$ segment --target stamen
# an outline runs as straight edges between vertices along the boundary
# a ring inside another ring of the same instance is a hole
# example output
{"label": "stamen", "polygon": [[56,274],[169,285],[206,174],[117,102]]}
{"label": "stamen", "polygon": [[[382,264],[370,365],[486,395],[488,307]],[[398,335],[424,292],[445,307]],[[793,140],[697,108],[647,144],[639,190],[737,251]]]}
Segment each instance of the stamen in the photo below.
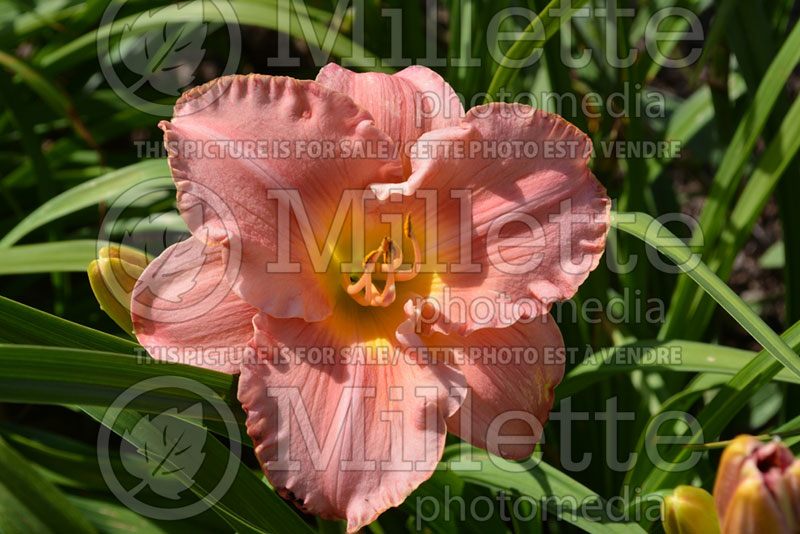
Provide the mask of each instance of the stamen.
{"label": "stamen", "polygon": [[396,246],[393,241],[387,238],[384,238],[385,243],[388,239],[387,249],[383,258],[384,262],[389,262],[389,264],[383,262],[380,266],[381,272],[397,272],[403,261],[402,249]]}
{"label": "stamen", "polygon": [[[394,270],[402,263],[402,254],[399,250],[389,238],[384,238],[381,245],[383,252],[383,260],[389,263],[382,264],[382,268],[388,272],[384,287],[382,292],[374,297],[371,305],[385,307],[392,303],[395,299],[396,294]],[[395,264],[395,252],[400,252],[400,263]]]}
{"label": "stamen", "polygon": [[362,267],[366,269],[368,265],[371,265],[377,262],[377,260],[382,253],[383,252],[382,248],[374,250],[367,254],[362,262]]}
{"label": "stamen", "polygon": [[[354,283],[346,273],[342,274],[341,282],[347,293],[353,297],[360,305],[386,307],[393,303],[396,297],[396,282],[411,280],[418,274],[421,262],[421,254],[420,247],[412,229],[410,214],[405,217],[403,229],[405,237],[411,241],[414,253],[414,260],[410,270],[400,270],[403,260],[402,248],[397,246],[389,237],[384,237],[379,247],[367,254],[362,262],[364,271],[359,279]],[[386,278],[383,290],[379,291],[372,281],[373,275],[378,272],[386,273]]]}
{"label": "stamen", "polygon": [[421,263],[421,250],[417,239],[413,231],[410,212],[406,217],[404,223],[404,231],[405,237],[411,241],[414,254],[414,258],[412,266],[410,270],[398,271],[396,278],[398,282],[407,281],[413,279],[418,274]]}

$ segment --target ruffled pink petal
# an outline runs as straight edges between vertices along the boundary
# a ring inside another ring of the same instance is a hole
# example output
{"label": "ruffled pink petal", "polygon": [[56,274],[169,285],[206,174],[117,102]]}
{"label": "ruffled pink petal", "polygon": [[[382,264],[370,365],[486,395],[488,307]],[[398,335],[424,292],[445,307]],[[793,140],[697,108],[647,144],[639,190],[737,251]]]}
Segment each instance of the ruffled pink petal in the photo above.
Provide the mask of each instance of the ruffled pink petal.
{"label": "ruffled pink petal", "polygon": [[393,75],[372,72],[356,73],[331,62],[321,69],[316,79],[318,83],[350,96],[356,103],[370,112],[375,119],[376,125],[403,147],[403,166],[406,175],[410,174],[411,166],[408,149],[424,133],[432,130],[458,125],[464,114],[464,109],[455,91],[441,76],[429,68],[421,66],[410,66]]}
{"label": "ruffled pink petal", "polygon": [[252,319],[259,312],[234,293],[227,282],[221,247],[207,245],[193,237],[168,248],[148,265],[134,287],[131,303],[131,311],[135,334],[148,353],[156,359],[182,363],[238,375],[240,362],[253,335]]}
{"label": "ruffled pink petal", "polygon": [[[373,124],[369,113],[355,105],[349,98],[313,82],[280,77],[253,75],[224,77],[186,93],[178,100],[172,122],[161,122],[173,177],[178,189],[178,207],[194,236],[210,243],[222,243],[226,248],[226,261],[234,264],[229,280],[236,293],[257,308],[278,317],[299,317],[316,322],[330,315],[332,298],[322,274],[327,266],[312,266],[294,210],[289,208],[291,191],[301,200],[316,241],[310,245],[321,249],[345,189],[360,190],[381,175],[390,181],[400,174],[400,162],[393,157],[391,140]],[[289,250],[290,271],[278,262],[280,250]],[[280,213],[291,213],[291,224],[279,225]]]}
{"label": "ruffled pink petal", "polygon": [[554,389],[563,377],[565,365],[563,338],[555,322],[548,313],[525,323],[517,323],[510,327],[498,329],[480,329],[465,337],[454,335],[435,335],[425,341],[429,344],[452,349],[450,360],[465,376],[469,393],[459,411],[447,420],[448,430],[475,445],[505,458],[518,459],[530,456],[540,438],[542,429],[547,420],[554,401]]}
{"label": "ruffled pink petal", "polygon": [[[268,478],[281,494],[306,511],[331,519],[347,518],[350,533],[372,521],[387,508],[399,505],[415,488],[432,474],[444,447],[446,431],[445,419],[454,413],[463,400],[464,380],[459,372],[444,364],[428,365],[414,360],[413,355],[392,362],[394,344],[387,338],[376,338],[353,321],[307,323],[296,319],[275,319],[261,313],[254,321],[255,329],[254,345],[260,347],[258,363],[244,364],[239,382],[239,398],[247,414],[246,425],[255,445],[255,452]],[[387,349],[387,361],[377,361],[372,349]],[[357,362],[358,356],[366,356],[366,361]],[[329,360],[321,355],[329,350]]]}
{"label": "ruffled pink petal", "polygon": [[592,144],[582,132],[558,116],[525,106],[498,103],[471,109],[459,127],[437,130],[422,136],[415,147],[414,172],[404,184],[378,184],[372,187],[380,199],[399,192],[407,196],[435,194],[437,199],[438,238],[435,244],[426,243],[426,254],[446,266],[434,274],[428,295],[435,319],[429,328],[444,333],[453,331],[465,336],[478,329],[508,326],[521,318],[546,314],[554,302],[569,299],[597,265],[604,250],[609,224],[610,200],[587,166]]}

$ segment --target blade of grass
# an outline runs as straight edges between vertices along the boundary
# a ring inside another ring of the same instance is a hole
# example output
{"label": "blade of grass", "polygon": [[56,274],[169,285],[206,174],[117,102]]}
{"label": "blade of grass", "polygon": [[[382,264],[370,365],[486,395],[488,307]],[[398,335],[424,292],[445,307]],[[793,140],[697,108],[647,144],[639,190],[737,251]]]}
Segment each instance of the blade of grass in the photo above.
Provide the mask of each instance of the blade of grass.
{"label": "blade of grass", "polygon": [[92,147],[97,148],[97,144],[75,109],[67,94],[52,83],[46,78],[19,59],[7,53],[0,50],[0,64],[15,72],[51,109],[69,121],[74,131]]}
{"label": "blade of grass", "polygon": [[[658,61],[658,55],[649,54],[641,54],[639,62],[642,64],[636,70],[645,76],[638,81],[644,85],[649,84],[658,74],[665,64],[663,61]],[[690,28],[690,18],[683,16],[668,16],[663,19],[659,25],[659,31],[674,34],[680,33]],[[676,14],[680,13],[680,10],[688,10],[694,12],[698,11],[694,2],[690,0],[679,0],[664,8],[671,10]],[[659,48],[663,57],[670,57],[672,51],[681,43],[680,39],[670,39],[665,42],[660,44]],[[636,46],[637,42],[630,42],[631,46]]]}
{"label": "blade of grass", "polygon": [[[640,340],[621,346],[602,349],[574,368],[567,374],[556,389],[556,400],[574,395],[592,385],[617,374],[628,373],[634,370],[662,371],[693,373],[707,373],[723,375],[734,375],[756,356],[755,352],[717,345],[683,340],[662,341],[658,340]],[[789,383],[800,384],[800,378],[793,374],[787,369],[783,369],[774,379]],[[638,359],[647,363],[632,361],[632,353]]]}
{"label": "blade of grass", "polygon": [[[96,448],[82,442],[45,430],[19,424],[3,423],[0,426],[0,435],[48,480],[59,486],[97,492],[105,492],[108,488],[97,465],[97,453]],[[119,458],[114,458],[115,467],[122,467]]]}
{"label": "blade of grass", "polygon": [[[32,349],[21,345],[36,343],[43,346],[33,348],[50,354],[50,360],[28,361],[22,356],[21,367],[40,364],[58,376],[58,359],[80,349],[87,349],[92,355],[83,364],[78,357],[73,364],[79,367],[84,364],[86,373],[104,373],[102,367],[130,366],[126,374],[130,377],[137,375],[141,377],[158,376],[166,370],[174,376],[186,372],[186,377],[198,381],[215,391],[227,402],[235,414],[242,414],[236,399],[235,383],[230,375],[179,364],[156,362],[145,355],[144,349],[136,343],[65,320],[0,296],[0,342],[13,343],[17,345],[6,345],[10,358]],[[41,385],[31,392],[17,391],[20,401],[26,398],[31,402],[73,403],[69,399],[82,393],[76,388],[61,390],[55,382],[51,391]],[[89,388],[87,402],[106,404],[123,390],[119,386],[127,381],[121,376],[110,380],[114,383],[105,388]],[[225,427],[214,420],[208,419],[209,428],[218,433],[225,435]],[[142,402],[150,404],[150,409],[158,408],[158,401],[144,396]],[[241,435],[245,445],[249,445],[249,439],[243,430]],[[12,395],[16,386],[12,384],[4,393]],[[80,383],[81,377],[75,376],[76,383]],[[103,379],[99,378],[94,384],[101,384]],[[43,382],[47,382],[48,377],[42,376]],[[179,397],[167,396],[174,400]],[[49,395],[50,401],[44,400]]]}
{"label": "blade of grass", "polygon": [[[111,39],[118,37],[127,26],[142,32],[162,27],[166,23],[216,22],[261,27],[286,33],[313,46],[318,44],[308,39],[321,40],[329,31],[332,15],[323,11],[308,9],[308,17],[299,14],[282,3],[268,1],[263,3],[257,3],[244,0],[231,0],[225,4],[231,8],[224,14],[209,0],[186,3],[179,9],[166,10],[158,17],[143,17],[134,25],[137,18],[148,12],[138,13],[118,19],[109,25],[87,33],[41,58],[38,65],[50,75],[61,73],[80,62],[95,58],[97,51],[97,35],[106,35]],[[352,58],[356,66],[363,66],[375,70],[384,70],[377,61],[375,66],[369,64],[376,59],[374,55],[340,33],[332,43],[320,42],[321,48],[337,57]],[[287,27],[282,24],[287,18],[290,22]],[[235,15],[236,20],[226,20],[226,16],[230,19]]]}
{"label": "blade of grass", "polygon": [[730,61],[730,52],[724,44],[718,44],[713,49],[711,63],[707,79],[707,83],[711,91],[715,113],[714,114],[717,136],[721,143],[726,144],[730,142],[732,134],[735,130],[735,119],[729,91]]}
{"label": "blade of grass", "polygon": [[[766,123],[768,117],[789,76],[800,59],[800,25],[796,25],[765,74],[749,108],[740,122],[713,180],[712,188],[706,201],[690,243],[693,248],[703,243],[708,251],[713,247],[726,220],[726,211],[735,192],[745,164]],[[678,280],[666,322],[659,337],[664,338],[673,337],[683,330],[690,315],[689,308],[694,296],[694,289],[686,277],[681,276]]]}
{"label": "blade of grass", "polygon": [[94,529],[68,501],[64,495],[52,484],[39,475],[4,439],[0,436],[0,484],[10,490],[19,503],[25,509],[4,510],[2,515],[33,515],[53,532],[79,532],[89,534],[96,533]]}
{"label": "blade of grass", "polygon": [[694,67],[694,71],[691,77],[691,84],[694,84],[699,74],[711,56],[713,50],[724,35],[726,30],[729,26],[729,20],[734,15],[737,5],[740,0],[723,0],[717,3],[713,22],[703,44],[703,49],[700,57]]}
{"label": "blade of grass", "polygon": [[50,243],[42,243],[14,246],[2,252],[3,261],[0,265],[0,275],[57,272],[85,272],[89,263],[95,258],[97,243],[93,240],[70,240]]}
{"label": "blade of grass", "polygon": [[[539,462],[533,467],[527,467],[523,464],[489,456],[488,452],[478,449],[471,449],[465,462],[480,464],[476,467],[464,468],[459,466],[461,458],[453,455],[457,451],[461,451],[462,445],[458,444],[445,450],[443,459],[448,459],[449,468],[464,480],[504,490],[509,493],[518,492],[534,498],[539,506],[544,506],[559,519],[570,523],[590,534],[642,534],[646,532],[638,525],[625,520],[617,521],[613,516],[622,511],[615,511],[600,496],[557,469],[543,462]],[[577,510],[579,506],[591,507],[592,512],[587,513]]]}
{"label": "blade of grass", "polygon": [[[164,459],[165,465],[171,466],[175,476],[198,497],[209,503],[213,511],[239,532],[258,534],[290,532],[305,533],[313,532],[301,518],[290,508],[289,504],[260,480],[258,476],[238,459],[233,452],[211,435],[207,435],[203,452],[205,456],[201,469],[195,474],[193,479],[185,474],[179,465],[175,466],[170,458]],[[126,409],[120,411],[109,428],[116,434],[123,436],[139,449],[143,449],[147,443],[158,442],[161,438],[161,431],[133,410]],[[228,490],[220,495],[215,495],[214,491],[230,462],[236,463],[235,479]],[[85,406],[84,411],[98,421],[104,422],[105,409]]]}
{"label": "blade of grass", "polygon": [[[800,99],[794,102],[775,135],[762,156],[740,196],[720,236],[718,244],[708,261],[709,267],[714,270],[721,279],[726,280],[732,272],[735,258],[746,242],[755,224],[784,173],[791,163],[800,149]],[[714,303],[701,293],[695,297],[692,308],[692,323],[689,327],[689,338],[699,335],[710,321],[714,310]]]}
{"label": "blade of grass", "polygon": [[[704,85],[695,90],[675,111],[669,118],[662,140],[670,142],[677,142],[681,148],[686,147],[701,130],[715,118],[712,93],[708,86]],[[738,73],[732,72],[729,77],[729,85],[728,90],[732,104],[744,94],[746,87],[744,80]],[[651,180],[658,178],[664,168],[676,155],[670,154],[663,158],[650,158],[646,162],[649,168],[648,175]]]}
{"label": "blade of grass", "polygon": [[[755,393],[768,383],[782,370],[782,366],[764,349],[725,384],[720,391],[700,412],[696,418],[703,431],[686,437],[686,444],[670,448],[661,455],[663,462],[661,466],[653,466],[641,487],[644,494],[651,493],[660,489],[671,488],[685,481],[692,475],[692,471],[680,470],[676,468],[692,454],[691,446],[700,445],[707,441],[715,439],[733,419],[739,411],[745,407]],[[800,321],[786,331],[782,337],[785,343],[796,349],[800,346]],[[647,456],[640,456],[640,460],[647,460]]]}
{"label": "blade of grass", "polygon": [[25,510],[24,505],[19,502],[12,489],[8,488],[4,485],[0,483],[0,532],[19,533],[23,533],[34,532],[38,534],[58,534],[49,529],[35,514],[18,513]]}
{"label": "blade of grass", "polygon": [[[159,521],[146,518],[129,509],[114,499],[95,496],[90,497],[74,495],[67,495],[69,502],[97,529],[104,534],[196,534],[200,532],[228,532],[228,525],[212,513],[207,512],[193,518],[179,521]],[[94,463],[97,463],[96,457],[93,457]]]}
{"label": "blade of grass", "polygon": [[0,69],[0,99],[5,105],[12,124],[19,134],[22,147],[28,158],[37,180],[37,186],[40,199],[48,198],[51,192],[52,185],[52,173],[47,161],[43,154],[41,142],[35,132],[32,124],[13,103],[16,101],[14,88],[5,70]]}
{"label": "blade of grass", "polygon": [[0,64],[17,74],[53,111],[66,117],[70,106],[68,101],[64,94],[47,79],[33,69],[28,65],[14,56],[0,50]]}
{"label": "blade of grass", "polygon": [[[517,40],[504,55],[494,74],[487,90],[486,103],[503,89],[507,88],[519,72],[518,63],[527,58],[538,48],[542,47],[559,29],[564,24],[581,8],[588,3],[588,0],[574,0],[570,3],[568,8],[562,10],[561,0],[551,0],[547,5],[530,23],[523,31]],[[560,16],[556,16],[551,12],[561,10]]]}
{"label": "blade of grass", "polygon": [[[765,67],[774,55],[777,48],[775,43],[783,40],[786,34],[774,20],[773,11],[780,12],[781,8],[760,3],[747,2],[739,5],[739,31],[729,35],[743,72],[749,73],[748,85],[756,86],[764,74]],[[797,234],[800,223],[800,216],[792,200],[800,196],[800,157],[796,156],[794,161],[787,170],[787,177],[778,182],[776,197],[786,249],[786,260],[784,268],[785,304],[787,320],[790,323],[800,319],[800,285],[794,282],[800,278],[800,238]],[[779,97],[774,111],[768,120],[765,137],[769,140],[771,132],[779,129],[779,121],[788,112],[790,103],[786,93],[782,93]]]}
{"label": "blade of grass", "polygon": [[[460,513],[457,498],[452,498],[448,501],[445,496],[462,496],[464,492],[465,482],[451,471],[441,469],[434,472],[430,479],[421,485],[400,505],[400,509],[411,515],[418,517],[426,530],[436,534],[458,534],[462,531],[467,530],[474,523],[468,522],[465,529],[464,522],[460,521]],[[432,506],[435,510],[443,510],[443,513],[430,513]],[[420,530],[415,528],[415,532]],[[407,532],[403,530],[399,532]]]}
{"label": "blade of grass", "polygon": [[642,240],[669,258],[715,300],[758,342],[778,361],[796,375],[800,377],[800,357],[756,314],[723,282],[710,270],[690,248],[649,215],[643,213],[625,214],[624,220],[620,219],[618,213],[612,213],[611,220],[612,225]]}
{"label": "blade of grass", "polygon": [[171,183],[170,173],[166,160],[146,160],[112,172],[81,184],[49,200],[41,205],[20,222],[0,240],[0,248],[8,248],[32,231],[63,216],[98,203],[110,200],[130,187],[148,180],[153,180],[154,186],[164,187]]}
{"label": "blade of grass", "polygon": [[142,354],[143,348],[137,343],[74,323],[0,296],[0,343],[31,344],[103,351],[133,355]]}
{"label": "blade of grass", "polygon": [[[681,147],[686,147],[699,131],[715,118],[712,92],[708,86],[704,85],[695,90],[675,111],[669,118],[662,140],[670,142],[679,142]],[[746,88],[745,82],[741,76],[734,72],[729,75],[729,86],[727,90],[732,102],[741,97]],[[646,161],[649,168],[648,175],[651,179],[657,179],[664,167],[669,164],[674,155],[669,155],[664,158],[651,158]]]}
{"label": "blade of grass", "polygon": [[14,10],[9,5],[4,6],[11,16],[9,23],[0,34],[0,42],[4,49],[13,49],[12,44],[30,37],[34,33],[47,28],[63,32],[64,27],[61,21],[73,15],[81,10],[82,6],[78,3],[74,5],[65,5],[65,2],[57,1],[41,1],[36,3],[18,3]]}
{"label": "blade of grass", "polygon": [[696,401],[706,392],[723,387],[730,380],[729,376],[714,374],[699,374],[680,391],[665,401],[657,412],[651,415],[648,419],[639,435],[634,453],[637,457],[637,461],[625,475],[623,487],[640,487],[651,473],[655,466],[647,454],[646,447],[654,441],[653,432],[661,429],[655,426],[657,422],[663,422],[664,414],[671,412],[687,412]]}
{"label": "blade of grass", "polygon": [[[236,396],[233,376],[197,367],[174,363],[157,362],[148,355],[140,356],[67,348],[0,344],[0,361],[4,370],[0,380],[0,402],[15,402],[107,406],[124,391],[137,388],[138,383],[149,378],[164,376],[180,377],[196,381],[207,386],[217,394],[219,402],[223,402],[236,414],[242,415]],[[160,412],[173,407],[185,409],[197,402],[197,397],[189,392],[179,389],[172,390],[161,389],[140,394],[135,402],[135,409],[151,412]],[[218,414],[206,414],[209,420],[218,420]]]}

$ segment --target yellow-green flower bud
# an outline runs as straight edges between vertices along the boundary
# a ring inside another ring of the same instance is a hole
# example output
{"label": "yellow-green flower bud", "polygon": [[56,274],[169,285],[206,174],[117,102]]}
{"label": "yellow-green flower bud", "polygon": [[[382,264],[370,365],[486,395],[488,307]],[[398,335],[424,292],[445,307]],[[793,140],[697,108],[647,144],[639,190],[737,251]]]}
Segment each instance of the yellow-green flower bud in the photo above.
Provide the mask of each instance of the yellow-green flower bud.
{"label": "yellow-green flower bud", "polygon": [[88,268],[88,275],[91,288],[102,310],[106,312],[126,333],[133,336],[133,327],[130,310],[131,295],[136,282],[149,262],[148,256],[138,250],[127,247],[113,246],[100,249],[98,259],[91,262]]}
{"label": "yellow-green flower bud", "polygon": [[720,534],[720,527],[712,496],[705,490],[691,486],[680,486],[675,489],[673,494],[666,497],[662,505],[662,521],[666,534]]}

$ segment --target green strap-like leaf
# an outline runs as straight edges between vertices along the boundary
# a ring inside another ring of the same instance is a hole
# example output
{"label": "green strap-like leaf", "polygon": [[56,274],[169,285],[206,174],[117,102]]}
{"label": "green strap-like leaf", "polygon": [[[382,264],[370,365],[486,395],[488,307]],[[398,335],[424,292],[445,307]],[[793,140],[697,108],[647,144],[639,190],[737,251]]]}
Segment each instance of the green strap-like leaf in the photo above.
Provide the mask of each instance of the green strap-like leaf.
{"label": "green strap-like leaf", "polygon": [[[308,42],[315,47],[318,42],[325,51],[337,57],[345,57],[355,64],[375,70],[383,70],[373,54],[367,51],[340,32],[334,40],[325,41],[326,33],[335,31],[330,29],[332,15],[321,10],[306,8],[307,13],[298,13],[279,2],[269,0],[257,3],[245,0],[231,0],[224,5],[231,7],[223,12],[210,0],[186,3],[176,10],[164,10],[159,17],[146,17],[149,22],[135,24],[136,31],[145,31],[161,27],[166,23],[213,22],[255,26],[288,33],[293,37]],[[84,34],[68,44],[42,57],[39,65],[50,74],[60,73],[74,64],[97,54],[97,36],[104,33],[111,38],[119,37],[126,27],[130,26],[147,11],[117,19],[112,24]],[[283,22],[290,19],[288,24]]]}
{"label": "green strap-like leaf", "polygon": [[689,247],[649,215],[642,213],[612,213],[611,220],[612,225],[639,238],[672,260],[713,298],[758,342],[777,360],[798,377],[800,377],[800,357],[756,314],[742,300],[738,295],[712,272]]}
{"label": "green strap-like leaf", "polygon": [[[800,98],[794,102],[758,163],[740,196],[720,236],[719,241],[708,261],[709,267],[715,271],[721,279],[727,280],[732,271],[735,258],[745,243],[780,179],[800,148]],[[710,322],[714,309],[713,302],[702,294],[695,291],[691,312],[693,320],[689,327],[693,337]]]}
{"label": "green strap-like leaf", "polygon": [[5,343],[52,346],[105,351],[130,355],[142,354],[142,347],[137,343],[71,322],[0,296],[0,342]]}
{"label": "green strap-like leaf", "polygon": [[729,20],[734,14],[737,4],[742,0],[722,0],[716,7],[713,21],[709,32],[705,39],[701,56],[693,67],[694,71],[692,78],[692,82],[696,79],[711,55],[711,51],[718,43],[724,35],[729,25]]}
{"label": "green strap-like leaf", "polygon": [[[597,352],[570,371],[556,389],[557,398],[563,398],[573,395],[594,384],[616,374],[625,373],[635,370],[707,373],[722,375],[735,375],[750,361],[758,355],[754,352],[718,345],[681,340],[660,341],[656,340],[640,340],[623,346],[607,348]],[[775,378],[780,381],[791,383],[800,384],[800,378],[784,368]]]}
{"label": "green strap-like leaf", "polygon": [[[240,411],[233,389],[233,376],[197,367],[175,363],[158,362],[143,352],[140,356],[55,347],[0,344],[0,361],[4,370],[0,378],[0,402],[18,402],[107,406],[122,392],[134,387],[140,381],[159,376],[174,376],[194,380],[209,387],[234,410]],[[186,391],[176,389],[145,393],[137,399],[135,409],[160,412],[167,408],[185,409],[197,402],[197,397]]]}
{"label": "green strap-like leaf", "polygon": [[97,242],[93,240],[68,240],[49,243],[41,243],[15,246],[3,251],[2,256],[4,260],[0,264],[0,275],[57,272],[85,272],[90,262],[95,258]]}
{"label": "green strap-like leaf", "polygon": [[[42,475],[53,483],[59,486],[95,492],[106,492],[108,488],[97,465],[97,454],[96,447],[50,431],[24,425],[3,422],[0,426],[0,435],[18,452],[34,465]],[[110,460],[117,465],[121,465],[118,457]]]}
{"label": "green strap-like leaf", "polygon": [[[519,72],[518,62],[522,61],[529,57],[536,48],[541,48],[552,36],[556,34],[562,24],[566,23],[578,10],[588,3],[588,0],[574,0],[570,2],[564,2],[560,0],[552,0],[523,31],[517,40],[504,55],[493,76],[487,91],[486,101],[491,101],[502,89],[506,89]],[[554,16],[552,12],[559,9],[563,10],[559,16]],[[563,8],[562,3],[569,3],[569,8]]]}
{"label": "green strap-like leaf", "polygon": [[[752,102],[739,124],[713,180],[712,186],[691,241],[693,247],[703,244],[707,250],[711,251],[727,219],[725,214],[736,191],[744,167],[789,76],[800,59],[800,25],[796,25],[768,68],[759,85]],[[661,330],[661,337],[667,338],[682,334],[696,294],[689,280],[684,277],[679,277],[672,299],[667,319]]]}
{"label": "green strap-like leaf", "polygon": [[[39,522],[49,528],[52,533],[71,532],[91,534],[96,531],[67,500],[65,496],[51,483],[38,474],[29,463],[14,450],[4,439],[0,437],[0,486],[4,486],[22,508],[0,510],[3,516],[23,516],[17,518],[24,527],[24,516],[33,515]],[[0,520],[0,526],[7,521]],[[27,528],[33,526],[28,522]]]}
{"label": "green strap-like leaf", "polygon": [[10,247],[30,232],[50,222],[66,215],[101,202],[110,200],[127,189],[146,180],[163,177],[164,181],[154,180],[160,186],[166,186],[171,182],[169,169],[165,159],[159,159],[140,162],[83,183],[49,200],[41,205],[13,228],[0,242],[0,248]]}
{"label": "green strap-like leaf", "polygon": [[754,97],[750,107],[742,118],[713,181],[712,189],[699,219],[698,232],[693,236],[692,245],[699,244],[702,237],[707,244],[714,241],[726,219],[723,215],[735,190],[743,168],[765,125],[770,113],[788,78],[800,60],[800,26],[796,26],[784,44],[767,71]]}
{"label": "green strap-like leaf", "polygon": [[[286,532],[309,533],[313,532],[301,518],[291,509],[289,504],[280,497],[226,447],[209,433],[203,451],[203,468],[198,470],[189,480],[179,466],[173,468],[175,476],[196,495],[205,500],[212,496],[213,511],[217,513],[237,531],[252,534],[282,533]],[[109,428],[120,436],[124,436],[140,449],[144,449],[145,442],[140,441],[141,434],[131,432],[134,428],[147,430],[148,435],[158,437],[161,431],[141,417],[140,413],[126,409],[120,412]],[[230,463],[235,464],[235,478],[225,492],[215,491]],[[94,407],[85,407],[84,411],[101,423],[106,409]],[[172,460],[166,457],[165,465],[172,466]]]}
{"label": "green strap-like leaf", "polygon": [[[153,520],[140,515],[121,504],[112,497],[105,498],[96,496],[88,497],[76,495],[68,495],[69,502],[98,530],[104,534],[196,534],[200,532],[218,532],[227,528],[227,524],[209,511],[192,518],[179,521]],[[97,460],[93,457],[95,465]]]}
{"label": "green strap-like leaf", "polygon": [[591,534],[645,534],[644,530],[637,524],[621,517],[623,513],[606,502],[597,494],[559,470],[543,462],[538,462],[533,467],[492,456],[480,449],[468,448],[468,454],[464,457],[454,456],[453,452],[461,450],[462,445],[455,445],[447,448],[443,457],[449,460],[447,466],[464,480],[504,490],[510,494],[519,493],[533,497],[538,505],[545,505],[550,516],[572,524]]}
{"label": "green strap-like leaf", "polygon": [[[664,462],[662,468],[652,468],[647,478],[641,486],[645,493],[673,487],[685,481],[692,472],[682,471],[669,467],[679,465],[693,452],[687,446],[698,445],[716,438],[733,419],[747,404],[755,393],[772,380],[784,368],[764,349],[725,384],[719,393],[698,413],[697,420],[704,432],[689,436],[685,446],[675,446],[662,455]],[[789,346],[797,348],[800,344],[800,321],[783,334],[782,339]],[[632,484],[637,484],[637,480],[632,480]],[[640,461],[648,457],[641,456]]]}

